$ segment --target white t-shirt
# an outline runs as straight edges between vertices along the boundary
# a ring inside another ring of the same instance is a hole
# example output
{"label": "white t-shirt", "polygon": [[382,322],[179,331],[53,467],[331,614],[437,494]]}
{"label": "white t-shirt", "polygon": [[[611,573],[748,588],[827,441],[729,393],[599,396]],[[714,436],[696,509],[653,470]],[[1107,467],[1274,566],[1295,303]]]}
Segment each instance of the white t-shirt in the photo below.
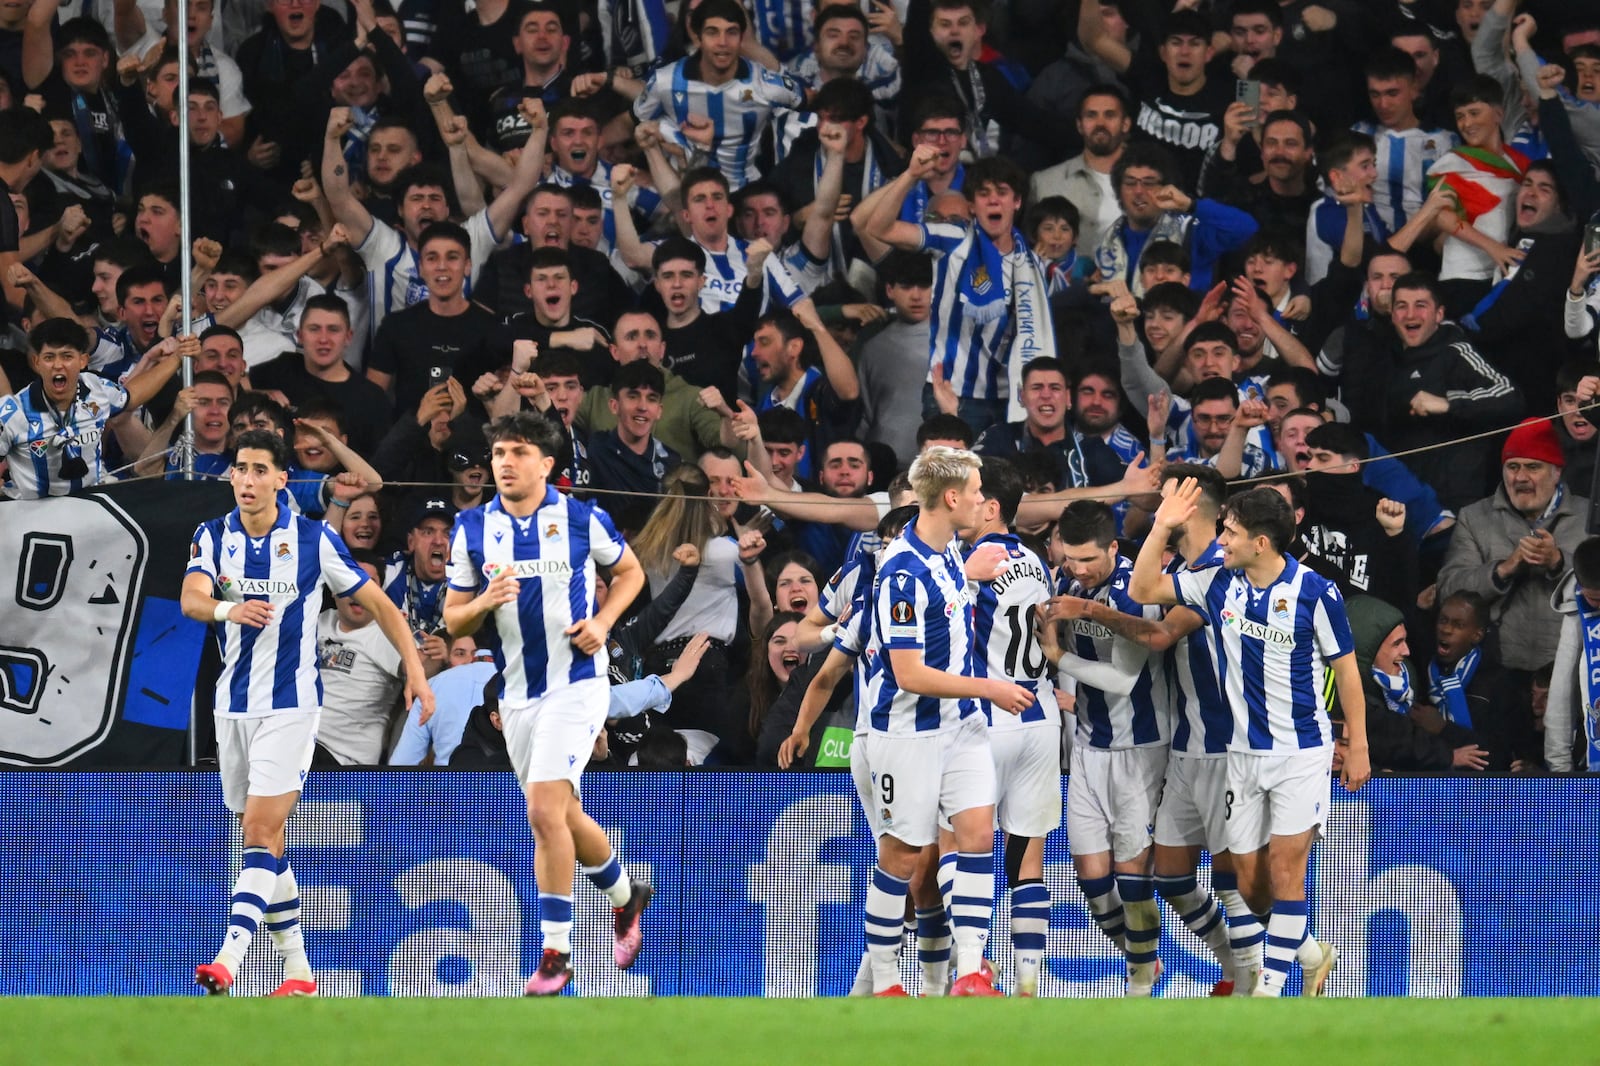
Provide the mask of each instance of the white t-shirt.
{"label": "white t-shirt", "polygon": [[402,664],[399,654],[375,622],[353,631],[343,631],[336,610],[327,610],[318,617],[317,643],[324,694],[323,708],[316,739],[344,765],[377,765],[380,761],[391,710],[402,687]]}

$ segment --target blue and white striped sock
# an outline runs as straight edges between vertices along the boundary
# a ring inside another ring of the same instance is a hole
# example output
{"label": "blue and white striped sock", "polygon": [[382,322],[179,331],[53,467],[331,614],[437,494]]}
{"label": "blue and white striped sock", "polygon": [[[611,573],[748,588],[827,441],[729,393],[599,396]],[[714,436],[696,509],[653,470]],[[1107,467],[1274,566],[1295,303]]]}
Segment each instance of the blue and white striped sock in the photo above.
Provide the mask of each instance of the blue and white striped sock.
{"label": "blue and white striped sock", "polygon": [[1119,874],[1115,877],[1123,905],[1126,925],[1127,956],[1130,966],[1139,966],[1156,963],[1160,932],[1160,910],[1155,900],[1153,878],[1146,874]]}
{"label": "blue and white striped sock", "polygon": [[572,896],[549,894],[540,892],[539,897],[540,924],[542,939],[542,950],[552,950],[566,954],[571,954],[571,936],[573,909]]}
{"label": "blue and white striped sock", "polygon": [[1232,872],[1220,872],[1213,870],[1212,883],[1218,900],[1225,912],[1236,975],[1261,967],[1265,930],[1257,917],[1246,904],[1238,890],[1237,875]]}
{"label": "blue and white striped sock", "polygon": [[945,995],[952,950],[952,934],[946,911],[942,906],[916,910],[918,956],[922,980],[922,995],[927,998]]}
{"label": "blue and white striped sock", "polygon": [[867,892],[864,920],[867,949],[872,965],[873,992],[881,992],[903,983],[899,971],[899,951],[903,938],[903,918],[910,880],[895,877],[875,865]]}
{"label": "blue and white striped sock", "polygon": [[278,859],[278,870],[272,901],[264,911],[265,923],[277,952],[284,961],[285,978],[297,980],[310,980],[314,977],[306,954],[300,919],[301,906],[296,878],[286,855]]}
{"label": "blue and white striped sock", "polygon": [[951,922],[954,934],[957,979],[980,970],[986,946],[993,909],[994,885],[993,850],[980,853],[961,852],[957,854],[954,888],[951,904]]}
{"label": "blue and white striped sock", "polygon": [[1080,888],[1084,895],[1091,915],[1103,934],[1114,943],[1119,952],[1126,953],[1126,927],[1124,906],[1115,880],[1111,875],[1097,878],[1079,879]]}
{"label": "blue and white striped sock", "polygon": [[[955,884],[955,875],[957,863],[957,853],[952,851],[941,855],[937,864],[936,879],[946,913],[946,925],[953,925],[953,914],[952,910]],[[951,966],[955,967],[960,945],[952,942]]]}
{"label": "blue and white striped sock", "polygon": [[1222,911],[1213,895],[1199,889],[1195,875],[1192,873],[1177,877],[1155,877],[1156,890],[1169,904],[1192,933],[1208,945],[1222,970],[1224,980],[1231,980],[1234,971],[1228,931]]}
{"label": "blue and white striped sock", "polygon": [[1012,887],[1010,894],[1010,918],[1017,991],[1021,995],[1035,995],[1045,950],[1050,913],[1050,899],[1048,887],[1043,881],[1022,881]]}
{"label": "blue and white striped sock", "polygon": [[274,897],[280,859],[265,847],[248,847],[243,850],[241,870],[231,896],[231,916],[226,938],[216,960],[224,964],[232,973],[236,971],[261,923],[269,900]]}
{"label": "blue and white striped sock", "polygon": [[1298,950],[1306,939],[1308,920],[1307,903],[1303,900],[1276,900],[1268,922],[1264,965],[1257,995],[1280,996]]}
{"label": "blue and white striped sock", "polygon": [[631,884],[621,865],[614,847],[604,862],[597,866],[581,866],[582,871],[601,892],[605,893],[615,909],[627,905],[631,896]]}

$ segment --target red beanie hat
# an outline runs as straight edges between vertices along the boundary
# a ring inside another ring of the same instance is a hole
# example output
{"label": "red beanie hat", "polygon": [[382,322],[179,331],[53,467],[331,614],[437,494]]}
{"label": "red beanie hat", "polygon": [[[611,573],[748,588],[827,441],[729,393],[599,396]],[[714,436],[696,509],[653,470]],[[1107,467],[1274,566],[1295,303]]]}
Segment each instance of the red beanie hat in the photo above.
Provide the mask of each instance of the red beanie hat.
{"label": "red beanie hat", "polygon": [[1502,450],[1502,463],[1515,458],[1539,461],[1559,467],[1565,467],[1565,457],[1552,422],[1543,418],[1529,418],[1520,423],[1509,435]]}

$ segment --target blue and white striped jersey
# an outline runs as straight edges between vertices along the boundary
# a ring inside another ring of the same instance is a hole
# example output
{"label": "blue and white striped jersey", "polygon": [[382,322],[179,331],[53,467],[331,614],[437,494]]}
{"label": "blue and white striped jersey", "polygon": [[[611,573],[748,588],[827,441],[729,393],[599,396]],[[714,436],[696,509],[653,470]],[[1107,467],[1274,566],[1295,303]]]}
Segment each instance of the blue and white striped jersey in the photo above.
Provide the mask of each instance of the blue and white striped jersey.
{"label": "blue and white striped jersey", "polygon": [[930,668],[971,677],[975,675],[971,601],[961,561],[952,544],[934,548],[917,537],[915,521],[888,545],[873,588],[871,630],[865,655],[874,660],[865,693],[870,732],[891,735],[927,735],[956,727],[961,719],[981,712],[977,700],[930,698],[900,689],[888,653],[895,649],[915,650]]}
{"label": "blue and white striped jersey", "polygon": [[1013,534],[991,534],[977,540],[972,549],[988,544],[999,544],[1007,550],[1003,571],[995,580],[975,583],[974,604],[975,671],[978,676],[1004,678],[1036,693],[1034,703],[1019,715],[993,711],[987,701],[981,701],[993,731],[1012,730],[1041,722],[1060,726],[1061,714],[1047,660],[1033,633],[1032,610],[1051,598],[1052,584],[1048,563]]}
{"label": "blue and white striped jersey", "polygon": [[[1174,726],[1172,741],[1173,752],[1195,757],[1225,755],[1233,732],[1233,712],[1222,689],[1217,661],[1220,651],[1215,642],[1217,634],[1213,628],[1202,625],[1168,652],[1176,682]],[[1176,554],[1167,569],[1168,574],[1187,569],[1201,569],[1221,564],[1221,548],[1214,540],[1191,565]]]}
{"label": "blue and white striped jersey", "polygon": [[509,572],[519,580],[519,599],[496,608],[485,624],[504,683],[505,698],[515,707],[581,680],[607,677],[608,656],[604,646],[592,656],[579,653],[564,630],[595,613],[595,564],[614,565],[627,548],[608,515],[602,509],[547,488],[544,500],[533,514],[522,519],[506,512],[498,495],[481,507],[459,513],[453,533],[448,583],[451,590],[476,594],[497,574]]}
{"label": "blue and white striped jersey", "polygon": [[1268,589],[1256,589],[1241,572],[1218,566],[1172,574],[1173,589],[1180,602],[1199,611],[1212,631],[1223,672],[1223,687],[1235,719],[1229,751],[1257,754],[1284,754],[1331,745],[1331,729],[1327,711],[1331,681],[1330,662],[1354,650],[1344,603],[1336,585],[1286,557],[1283,571]]}
{"label": "blue and white striped jersey", "polygon": [[[80,373],[77,394],[66,412],[57,412],[46,400],[41,384],[36,381],[20,392],[0,398],[0,454],[8,460],[9,475],[2,487],[5,495],[19,500],[66,494],[106,480],[107,473],[102,446],[106,423],[128,405],[127,389],[92,373]],[[59,475],[64,457],[81,458],[88,470],[84,477],[64,479]]]}
{"label": "blue and white striped jersey", "polygon": [[850,553],[843,564],[828,580],[821,591],[819,599],[819,608],[830,622],[836,622],[847,607],[858,599],[864,597],[864,590],[870,590],[876,567],[873,552],[857,550]]}
{"label": "blue and white striped jersey", "polygon": [[[1167,677],[1161,658],[1147,657],[1130,694],[1109,693],[1079,680],[1075,735],[1078,741],[1096,749],[1115,750],[1166,744],[1170,737],[1170,702]],[[1094,600],[1128,615],[1152,619],[1160,618],[1161,608],[1137,603],[1127,593],[1132,567],[1130,560],[1119,556],[1110,578],[1091,589],[1064,577],[1059,590],[1062,594]],[[1121,639],[1105,626],[1080,617],[1069,622],[1072,639],[1071,651],[1089,662],[1112,663],[1114,643]]]}
{"label": "blue and white striped jersey", "polygon": [[[700,295],[703,312],[715,313],[733,308],[743,290],[747,274],[747,242],[729,234],[726,249],[715,251],[696,241],[706,254],[705,281]],[[764,288],[761,313],[765,313],[775,305],[789,309],[806,295],[786,263],[776,254],[768,256],[762,267]]]}
{"label": "blue and white striped jersey", "polygon": [[1451,152],[1459,142],[1455,133],[1442,130],[1431,130],[1418,127],[1403,131],[1395,131],[1366,121],[1354,123],[1353,130],[1373,137],[1376,144],[1377,180],[1373,188],[1373,206],[1389,233],[1397,232],[1421,206],[1427,192],[1424,180],[1429,169],[1438,160]]}
{"label": "blue and white striped jersey", "polygon": [[762,132],[778,108],[803,109],[805,93],[789,74],[772,72],[741,58],[732,80],[714,87],[700,80],[700,56],[692,55],[650,72],[643,94],[634,103],[634,116],[640,121],[668,120],[662,130],[692,152],[701,151],[677,131],[691,114],[708,118],[712,125],[711,164],[722,172],[735,190],[762,176],[755,160]]}
{"label": "blue and white striped jersey", "polygon": [[[401,310],[427,299],[427,288],[418,275],[417,250],[409,246],[404,235],[396,228],[375,220],[365,239],[355,249],[367,269],[367,296],[370,309],[369,338],[374,336],[388,313]],[[463,223],[471,242],[470,271],[464,290],[470,298],[473,284],[490,255],[505,243],[509,235],[495,235],[486,208],[472,215]]]}
{"label": "blue and white striped jersey", "polygon": [[[597,192],[602,202],[602,231],[598,250],[609,255],[615,246],[615,222],[612,190],[610,186],[611,165],[600,159],[593,174],[587,179],[582,179],[558,165],[552,168],[549,179],[552,184],[567,187],[572,187],[579,184],[587,184]],[[648,218],[661,206],[661,196],[654,190],[634,185],[628,193],[628,206]]]}
{"label": "blue and white striped jersey", "polygon": [[[972,399],[1000,399],[1010,394],[1007,367],[1013,335],[1013,316],[1010,307],[986,323],[967,315],[957,272],[951,269],[951,254],[969,241],[975,225],[921,224],[922,248],[936,256],[930,327],[930,380],[933,361],[942,362],[945,376],[960,397]],[[1002,288],[1011,293],[1017,262],[1033,253],[1020,244],[1002,258]]]}
{"label": "blue and white striped jersey", "polygon": [[216,687],[216,713],[245,718],[319,709],[323,697],[317,646],[317,625],[324,585],[340,596],[350,596],[369,580],[365,572],[354,562],[341,538],[322,522],[295,515],[279,503],[276,523],[266,537],[252,538],[244,531],[238,509],[198,526],[185,575],[199,573],[211,578],[216,598],[230,602],[266,601],[275,608],[271,622],[259,629],[230,622],[212,623],[224,663]]}

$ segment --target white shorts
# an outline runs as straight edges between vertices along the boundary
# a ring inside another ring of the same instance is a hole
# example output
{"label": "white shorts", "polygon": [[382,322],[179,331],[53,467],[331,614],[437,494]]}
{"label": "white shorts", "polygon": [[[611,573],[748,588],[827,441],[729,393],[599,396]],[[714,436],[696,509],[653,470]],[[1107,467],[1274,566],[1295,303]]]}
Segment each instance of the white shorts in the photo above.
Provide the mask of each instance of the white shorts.
{"label": "white shorts", "polygon": [[1223,756],[1199,757],[1173,752],[1170,757],[1159,807],[1155,819],[1154,840],[1157,845],[1176,847],[1203,847],[1213,854],[1228,850],[1226,793],[1228,786],[1227,757]]}
{"label": "white shorts", "polygon": [[313,757],[320,710],[296,710],[291,712],[260,717],[243,718],[225,714],[215,715],[219,766],[225,805],[231,812],[243,813],[247,796],[278,796],[301,791]]}
{"label": "white shorts", "polygon": [[1061,825],[1062,813],[1060,758],[1060,727],[1049,722],[1022,728],[989,732],[996,777],[996,810],[998,826],[1006,833],[1027,837],[1043,837]]}
{"label": "white shorts", "polygon": [[1265,847],[1271,836],[1294,836],[1324,825],[1331,801],[1332,748],[1327,747],[1280,755],[1258,755],[1230,752],[1227,758],[1228,789],[1225,799],[1229,851],[1243,855]]}
{"label": "white shorts", "polygon": [[1066,815],[1070,854],[1077,855],[1112,853],[1114,863],[1133,860],[1150,845],[1154,819],[1170,750],[1165,746],[1111,750],[1093,748],[1078,742],[1072,749]]}
{"label": "white shorts", "polygon": [[989,745],[987,727],[981,716],[971,715],[956,728],[927,736],[868,734],[865,739],[870,795],[879,815],[878,835],[891,835],[909,846],[920,847],[936,843],[941,811],[948,818],[972,808],[993,806],[995,799],[995,768]]}
{"label": "white shorts", "polygon": [[874,840],[881,835],[882,826],[879,806],[876,801],[872,781],[871,772],[867,764],[865,734],[857,734],[850,750],[850,772],[865,819]]}
{"label": "white shorts", "polygon": [[511,763],[520,785],[524,787],[532,783],[563,780],[570,782],[576,795],[579,791],[579,780],[591,757],[595,738],[605,723],[609,702],[609,681],[602,676],[562,686],[532,701],[522,702],[501,701],[502,723]]}

